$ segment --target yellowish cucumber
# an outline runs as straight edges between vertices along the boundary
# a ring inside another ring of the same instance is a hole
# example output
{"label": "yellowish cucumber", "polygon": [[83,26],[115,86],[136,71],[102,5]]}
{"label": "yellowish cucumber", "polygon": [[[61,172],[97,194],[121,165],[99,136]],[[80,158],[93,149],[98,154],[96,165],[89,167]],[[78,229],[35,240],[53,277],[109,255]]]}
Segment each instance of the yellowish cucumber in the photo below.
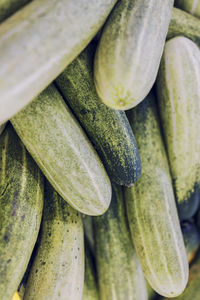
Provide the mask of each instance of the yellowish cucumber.
{"label": "yellowish cucumber", "polygon": [[86,214],[93,215],[100,215],[106,211],[111,201],[111,187],[109,179],[103,165],[94,149],[77,121],[54,85],[51,85],[46,89],[31,103],[15,116],[11,120],[12,123],[23,142],[47,178],[51,183],[59,194],[71,205],[78,210]]}
{"label": "yellowish cucumber", "polygon": [[30,2],[30,0],[1,0],[0,3],[0,22],[4,21],[4,20],[10,16],[25,5],[26,4]]}
{"label": "yellowish cucumber", "polygon": [[196,44],[187,38],[183,37],[177,37],[170,40],[166,43],[157,79],[157,90],[159,110],[161,118],[163,129],[169,160],[171,173],[173,181],[175,193],[178,204],[179,219],[186,220],[193,216],[196,212],[199,204],[200,172],[200,51]]}
{"label": "yellowish cucumber", "polygon": [[108,15],[116,2],[115,0],[34,0],[13,15],[0,25],[0,93],[0,124],[4,122],[10,118],[32,100],[57,77],[72,60],[79,54],[95,35],[104,23]]}
{"label": "yellowish cucumber", "polygon": [[68,205],[46,181],[43,218],[38,249],[31,268],[25,290],[24,300],[56,300],[60,299],[71,300],[81,300],[84,280],[84,255],[83,232],[82,220],[80,214]]}
{"label": "yellowish cucumber", "polygon": [[128,219],[133,241],[145,276],[153,289],[161,295],[170,297],[174,297],[182,293],[187,283],[188,277],[188,263],[182,235],[177,212],[166,153],[161,136],[155,102],[153,94],[149,94],[146,99],[135,108],[129,111],[129,118],[136,140],[141,158],[142,172],[140,179],[136,182],[134,186],[125,189],[125,198],[127,209]]}
{"label": "yellowish cucumber", "polygon": [[33,250],[38,234],[42,215],[43,203],[43,177],[39,169],[19,139],[11,125],[9,123],[0,137],[0,300],[11,300],[19,285],[25,272]]}
{"label": "yellowish cucumber", "polygon": [[113,184],[113,188],[111,205],[107,212],[103,216],[93,217],[95,237],[95,254],[97,265],[97,270],[99,287],[100,299],[103,300],[147,300],[147,294],[146,285],[143,273],[134,248],[132,243],[127,221],[125,210],[125,206],[121,187]]}
{"label": "yellowish cucumber", "polygon": [[197,17],[200,17],[200,0],[175,0],[175,6],[186,11],[191,14]]}
{"label": "yellowish cucumber", "polygon": [[107,22],[103,30],[99,43],[95,58],[94,67],[94,76],[97,92],[104,103],[114,109],[125,110],[135,106],[144,99],[150,90],[156,78],[157,73],[165,41],[173,4],[173,0],[122,0],[118,1]]}

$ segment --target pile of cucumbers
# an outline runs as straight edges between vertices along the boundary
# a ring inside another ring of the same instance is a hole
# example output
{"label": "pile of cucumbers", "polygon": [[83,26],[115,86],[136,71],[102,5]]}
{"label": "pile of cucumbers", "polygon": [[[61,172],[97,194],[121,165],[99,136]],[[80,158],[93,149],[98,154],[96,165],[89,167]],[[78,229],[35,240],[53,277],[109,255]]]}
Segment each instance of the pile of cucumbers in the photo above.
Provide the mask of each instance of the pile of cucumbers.
{"label": "pile of cucumbers", "polygon": [[200,0],[5,0],[0,3],[0,300],[153,300],[173,298],[179,300],[200,300],[200,258],[200,149]]}

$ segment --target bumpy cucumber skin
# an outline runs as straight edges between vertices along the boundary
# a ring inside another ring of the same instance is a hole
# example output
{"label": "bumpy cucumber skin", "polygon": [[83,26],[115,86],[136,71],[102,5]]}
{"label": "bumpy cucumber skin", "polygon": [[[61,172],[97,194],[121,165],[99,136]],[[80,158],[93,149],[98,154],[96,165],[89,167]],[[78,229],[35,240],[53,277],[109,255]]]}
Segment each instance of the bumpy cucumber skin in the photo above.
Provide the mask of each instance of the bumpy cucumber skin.
{"label": "bumpy cucumber skin", "polygon": [[141,172],[141,168],[139,155],[134,137],[128,121],[124,112],[111,109],[101,102],[96,92],[93,80],[93,59],[95,48],[93,45],[89,45],[86,50],[81,53],[78,58],[71,63],[66,69],[56,80],[56,82],[61,92],[81,123],[86,132],[93,143],[102,160],[111,180],[121,185],[132,185],[138,178]]}
{"label": "bumpy cucumber skin", "polygon": [[0,29],[0,84],[0,124],[4,123],[31,101],[59,75],[66,67],[86,46],[92,39],[104,23],[108,15],[115,4],[117,0],[34,0],[1,24]]}
{"label": "bumpy cucumber skin", "polygon": [[111,201],[111,188],[110,181],[102,164],[99,158],[79,124],[55,87],[51,85],[45,90],[31,103],[14,117],[10,120],[26,147],[38,164],[45,175],[60,195],[76,209],[86,214],[93,215],[100,215],[106,211]]}
{"label": "bumpy cucumber skin", "polygon": [[26,4],[30,2],[32,0],[2,0],[0,4],[0,23],[17,11],[17,10],[21,8]]}
{"label": "bumpy cucumber skin", "polygon": [[26,269],[33,249],[38,235],[42,215],[43,203],[43,177],[39,169],[17,136],[11,125],[9,123],[0,138],[0,275],[0,300],[10,300],[18,287]]}
{"label": "bumpy cucumber skin", "polygon": [[170,39],[177,36],[184,36],[190,39],[194,42],[199,46],[200,46],[200,23],[198,19],[190,14],[185,12],[180,9],[173,7],[170,22],[167,35],[167,39]]}
{"label": "bumpy cucumber skin", "polygon": [[122,0],[117,3],[106,24],[102,33],[95,57],[94,68],[94,78],[97,91],[99,96],[104,103],[114,109],[126,110],[135,106],[144,99],[150,90],[156,78],[157,73],[165,41],[173,4],[173,0]]}
{"label": "bumpy cucumber skin", "polygon": [[196,212],[199,204],[200,194],[199,187],[200,189],[200,50],[192,41],[184,37],[176,37],[167,42],[165,46],[157,78],[157,91],[159,112],[163,129],[169,160],[171,173],[173,181],[175,193],[178,205],[179,216],[180,220],[186,220],[192,217]]}
{"label": "bumpy cucumber skin", "polygon": [[70,300],[74,299],[78,300],[82,300],[82,295],[84,279],[84,255],[83,232],[83,227],[80,213],[69,206],[57,193],[50,185],[48,182],[46,182],[44,207],[42,224],[39,244],[33,264],[30,271],[25,291],[24,300],[34,300],[38,299],[43,300],[56,300],[61,299]]}
{"label": "bumpy cucumber skin", "polygon": [[132,188],[125,188],[125,199],[127,206],[128,219],[133,241],[145,276],[154,290],[163,296],[174,297],[182,293],[186,285],[188,277],[188,264],[183,239],[179,222],[177,212],[169,171],[167,158],[161,137],[154,97],[153,94],[149,94],[147,98],[133,110],[129,111],[129,118],[137,143],[141,159],[142,169],[142,173],[140,178]]}
{"label": "bumpy cucumber skin", "polygon": [[190,221],[183,222],[181,223],[182,235],[183,233],[184,242],[188,259],[188,262],[191,263],[195,256],[198,249],[200,245],[200,235],[198,231],[197,227],[194,222],[190,220]]}
{"label": "bumpy cucumber skin", "polygon": [[126,219],[125,208],[122,192],[122,188],[119,186],[113,185],[112,200],[108,211],[102,216],[93,218],[95,234],[95,247],[99,287],[100,299],[103,300],[147,300],[147,296],[146,285],[143,273],[134,248],[132,242]]}
{"label": "bumpy cucumber skin", "polygon": [[200,17],[200,1],[198,0],[175,0],[175,6],[186,11],[187,12],[197,17]]}

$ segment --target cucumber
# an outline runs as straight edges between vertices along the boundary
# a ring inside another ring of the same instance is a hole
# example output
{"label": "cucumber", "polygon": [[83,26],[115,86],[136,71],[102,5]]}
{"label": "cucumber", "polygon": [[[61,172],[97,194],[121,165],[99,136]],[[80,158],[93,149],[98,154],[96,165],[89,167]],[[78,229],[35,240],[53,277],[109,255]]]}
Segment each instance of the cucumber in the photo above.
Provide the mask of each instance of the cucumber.
{"label": "cucumber", "polygon": [[85,237],[87,240],[87,244],[88,246],[86,247],[89,247],[93,254],[94,256],[94,232],[92,219],[93,217],[86,215],[82,215],[82,218],[84,230]]}
{"label": "cucumber", "polygon": [[46,89],[25,108],[10,120],[11,121],[21,139],[47,178],[61,196],[72,206],[78,210],[86,214],[97,215],[104,213],[107,209],[110,203],[111,197],[111,187],[109,179],[101,162],[86,136],[80,126],[54,85],[51,85]]}
{"label": "cucumber", "polygon": [[200,17],[200,1],[198,0],[175,0],[175,6],[186,11],[191,14],[197,17]]}
{"label": "cucumber", "polygon": [[56,83],[59,89],[79,120],[98,152],[110,177],[110,179],[119,184],[124,185],[131,185],[139,178],[141,171],[140,159],[138,153],[135,140],[129,123],[124,112],[111,109],[100,101],[96,92],[93,80],[93,58],[95,49],[94,45],[89,45],[79,56],[76,60],[74,60],[56,80]]}
{"label": "cucumber", "polygon": [[170,39],[177,36],[184,36],[190,39],[194,42],[200,47],[200,20],[195,17],[179,9],[174,7],[172,11],[171,19],[170,22],[167,35],[167,39]]}
{"label": "cucumber", "polygon": [[1,135],[6,125],[6,123],[5,123],[1,125],[0,126],[0,135]]}
{"label": "cucumber", "polygon": [[44,208],[40,239],[36,255],[32,266],[29,275],[25,290],[24,300],[54,300],[61,299],[70,300],[74,299],[78,300],[82,300],[82,295],[84,279],[84,256],[83,233],[83,228],[80,214],[68,205],[46,181]]}
{"label": "cucumber", "polygon": [[34,0],[4,22],[0,26],[0,94],[0,124],[11,118],[15,114],[32,100],[58,76],[65,68],[85,47],[95,35],[103,24],[117,0]]}
{"label": "cucumber", "polygon": [[157,90],[159,113],[161,117],[164,134],[169,160],[171,173],[173,181],[175,193],[178,205],[179,216],[180,220],[186,220],[190,218],[196,213],[199,204],[200,172],[200,50],[192,41],[184,37],[176,37],[166,43],[157,78]]}
{"label": "cucumber", "polygon": [[132,237],[145,277],[155,291],[164,296],[174,297],[182,293],[187,283],[188,275],[188,263],[176,207],[167,158],[161,136],[155,102],[154,96],[151,92],[143,102],[129,112],[129,118],[137,143],[141,159],[142,169],[142,173],[140,179],[130,188],[125,188],[125,198],[127,209],[128,219]]}
{"label": "cucumber", "polygon": [[188,259],[188,262],[191,263],[195,257],[197,251],[200,245],[200,236],[196,226],[193,220],[189,220],[181,223],[182,232],[184,240],[184,242]]}
{"label": "cucumber", "polygon": [[10,16],[25,5],[26,4],[30,2],[32,0],[1,0],[0,5],[0,22],[4,21],[4,20]]}
{"label": "cucumber", "polygon": [[9,123],[0,137],[0,275],[0,300],[11,300],[13,295],[17,290],[26,269],[38,235],[42,215],[43,203],[43,178],[39,169],[26,150],[24,146],[19,139],[11,125]]}
{"label": "cucumber", "polygon": [[135,250],[132,244],[131,238],[127,223],[123,198],[122,189],[120,186],[113,185],[112,199],[110,208],[104,215],[93,218],[95,235],[95,247],[99,287],[100,299],[103,300],[116,300],[114,299],[123,300],[125,299],[130,300],[147,300],[147,296],[146,285],[141,267],[138,260]]}
{"label": "cucumber", "polygon": [[94,69],[94,78],[97,91],[99,96],[105,104],[114,109],[125,110],[135,106],[144,99],[150,90],[156,78],[157,73],[165,41],[173,4],[173,0],[122,0],[117,3],[106,24],[100,39],[97,51],[95,56]]}
{"label": "cucumber", "polygon": [[21,299],[18,293],[16,291],[13,296],[12,300],[21,300]]}

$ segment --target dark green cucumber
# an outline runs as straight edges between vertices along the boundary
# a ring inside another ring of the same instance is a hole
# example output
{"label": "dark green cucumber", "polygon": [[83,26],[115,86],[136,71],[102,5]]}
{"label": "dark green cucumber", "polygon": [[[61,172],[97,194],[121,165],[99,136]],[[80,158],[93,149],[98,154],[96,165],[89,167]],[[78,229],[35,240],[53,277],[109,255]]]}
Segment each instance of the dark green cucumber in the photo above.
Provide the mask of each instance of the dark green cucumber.
{"label": "dark green cucumber", "polygon": [[94,218],[88,215],[82,215],[82,219],[84,228],[84,233],[87,240],[87,244],[88,244],[93,254],[94,254],[94,232],[92,218]]}
{"label": "dark green cucumber", "polygon": [[192,219],[181,223],[181,227],[184,240],[184,242],[188,259],[188,262],[191,263],[195,256],[198,249],[200,245],[200,236],[197,227]]}
{"label": "dark green cucumber", "polygon": [[5,123],[1,125],[0,126],[0,135],[1,135],[6,125],[6,123]]}
{"label": "dark green cucumber", "polygon": [[21,8],[26,4],[30,2],[32,0],[1,0],[0,5],[0,22],[2,22],[3,21],[14,13]]}
{"label": "dark green cucumber", "polygon": [[99,215],[105,212],[110,204],[111,196],[111,187],[109,179],[103,165],[98,156],[78,122],[53,84],[46,89],[31,103],[10,120],[26,147],[38,164],[43,172],[54,187],[57,192],[76,209],[86,214],[93,215]]}
{"label": "dark green cucumber", "polygon": [[200,0],[175,0],[175,6],[186,11],[191,14],[197,17],[200,17]]}
{"label": "dark green cucumber", "polygon": [[131,185],[139,178],[141,171],[140,161],[135,140],[130,125],[124,112],[111,109],[101,102],[96,92],[93,80],[93,59],[95,48],[93,45],[89,45],[86,50],[81,53],[78,58],[71,63],[66,69],[56,80],[56,82],[62,94],[76,115],[98,152],[110,177],[111,180],[121,185]]}
{"label": "dark green cucumber", "polygon": [[190,39],[194,42],[199,46],[200,46],[200,20],[186,12],[174,7],[172,10],[172,13],[170,22],[167,35],[167,39],[170,39],[177,36],[184,36]]}
{"label": "dark green cucumber", "polygon": [[17,289],[25,272],[38,235],[42,215],[43,203],[43,177],[39,169],[19,139],[11,125],[9,123],[0,137],[0,300],[11,300],[14,293]]}
{"label": "dark green cucumber", "polygon": [[57,193],[50,185],[48,182],[46,182],[44,208],[40,239],[36,255],[30,271],[25,290],[24,300],[54,300],[61,299],[70,300],[74,299],[78,300],[82,300],[82,295],[84,279],[84,255],[83,232],[83,228],[80,213],[69,206]]}
{"label": "dark green cucumber", "polygon": [[125,198],[127,206],[128,219],[133,241],[145,276],[148,281],[154,290],[160,294],[165,296],[174,297],[182,293],[187,283],[188,275],[188,264],[176,206],[168,164],[167,158],[160,131],[154,96],[151,94],[134,109],[129,112],[129,118],[137,143],[141,159],[142,168],[142,172],[141,176],[134,186],[129,188],[125,188]]}
{"label": "dark green cucumber", "polygon": [[147,300],[147,296],[146,285],[141,267],[131,240],[130,232],[129,231],[125,211],[125,207],[123,199],[122,188],[119,186],[113,185],[112,198],[111,204],[107,212],[103,216],[93,218],[95,235],[95,247],[99,287],[100,299],[103,300]]}

